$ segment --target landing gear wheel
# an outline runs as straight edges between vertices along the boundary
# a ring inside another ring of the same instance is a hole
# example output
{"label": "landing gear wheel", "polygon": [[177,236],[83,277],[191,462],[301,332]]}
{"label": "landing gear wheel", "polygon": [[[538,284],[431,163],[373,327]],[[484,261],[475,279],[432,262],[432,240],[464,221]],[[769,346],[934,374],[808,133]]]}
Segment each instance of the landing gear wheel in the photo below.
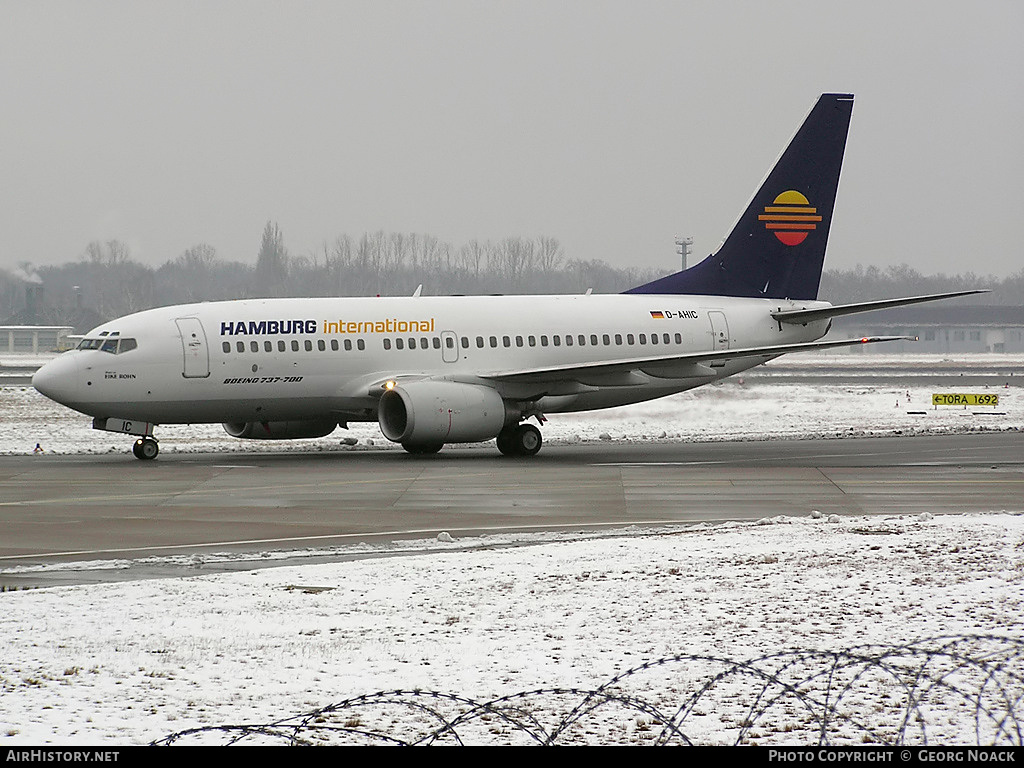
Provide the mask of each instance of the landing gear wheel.
{"label": "landing gear wheel", "polygon": [[443,448],[443,443],[429,444],[420,444],[402,443],[402,447],[411,454],[416,455],[429,455],[438,453]]}
{"label": "landing gear wheel", "polygon": [[515,430],[513,444],[517,455],[526,456],[532,456],[538,453],[542,444],[542,438],[540,430],[531,424],[522,424]]}
{"label": "landing gear wheel", "polygon": [[156,440],[148,438],[141,438],[135,442],[132,449],[135,457],[141,460],[151,460],[156,458],[159,452],[158,444]]}
{"label": "landing gear wheel", "polygon": [[504,427],[499,433],[496,440],[498,450],[504,455],[509,456],[516,455],[515,438],[516,427]]}
{"label": "landing gear wheel", "polygon": [[506,427],[497,436],[497,447],[502,454],[508,456],[533,456],[541,449],[542,437],[539,429],[531,424],[523,424],[516,427]]}

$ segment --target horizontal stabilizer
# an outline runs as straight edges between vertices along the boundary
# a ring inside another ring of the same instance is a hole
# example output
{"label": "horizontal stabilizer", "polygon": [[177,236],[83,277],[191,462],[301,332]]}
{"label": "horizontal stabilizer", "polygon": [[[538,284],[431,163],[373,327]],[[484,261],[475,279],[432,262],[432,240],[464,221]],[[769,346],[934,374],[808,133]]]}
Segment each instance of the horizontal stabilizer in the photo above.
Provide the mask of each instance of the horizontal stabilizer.
{"label": "horizontal stabilizer", "polygon": [[780,322],[795,324],[805,324],[823,319],[927,302],[963,296],[990,292],[986,289],[980,289],[919,296],[840,305],[822,308],[787,310],[782,310],[772,313],[772,317]]}

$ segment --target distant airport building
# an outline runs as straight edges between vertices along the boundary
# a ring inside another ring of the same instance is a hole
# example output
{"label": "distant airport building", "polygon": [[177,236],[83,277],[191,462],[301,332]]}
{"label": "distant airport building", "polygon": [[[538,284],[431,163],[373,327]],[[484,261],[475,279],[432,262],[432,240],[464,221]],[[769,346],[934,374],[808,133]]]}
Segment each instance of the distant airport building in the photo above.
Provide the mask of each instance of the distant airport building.
{"label": "distant airport building", "polygon": [[69,337],[73,332],[73,328],[68,326],[12,325],[0,326],[0,353],[17,354],[36,354],[66,350],[71,344]]}
{"label": "distant airport building", "polygon": [[881,335],[918,337],[918,341],[898,341],[881,344],[862,345],[850,349],[864,354],[921,353],[939,354],[954,353],[1024,353],[1024,306],[962,306],[958,307],[912,306],[874,312],[862,315],[836,319],[828,338],[871,336]]}

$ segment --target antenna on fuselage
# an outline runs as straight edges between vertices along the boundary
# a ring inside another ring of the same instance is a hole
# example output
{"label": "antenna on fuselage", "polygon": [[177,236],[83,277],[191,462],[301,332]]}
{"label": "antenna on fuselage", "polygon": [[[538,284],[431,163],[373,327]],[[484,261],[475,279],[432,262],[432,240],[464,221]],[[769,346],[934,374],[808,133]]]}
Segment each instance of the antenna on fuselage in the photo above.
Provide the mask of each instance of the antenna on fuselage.
{"label": "antenna on fuselage", "polygon": [[415,290],[412,295],[412,297],[419,297],[421,294],[423,286],[421,283]]}

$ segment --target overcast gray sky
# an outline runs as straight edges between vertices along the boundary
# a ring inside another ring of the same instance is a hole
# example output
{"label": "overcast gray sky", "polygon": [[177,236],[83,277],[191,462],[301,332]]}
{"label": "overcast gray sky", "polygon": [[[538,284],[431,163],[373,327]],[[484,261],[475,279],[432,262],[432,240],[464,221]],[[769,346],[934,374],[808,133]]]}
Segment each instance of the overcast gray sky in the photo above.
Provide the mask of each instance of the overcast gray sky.
{"label": "overcast gray sky", "polygon": [[851,91],[857,96],[826,266],[909,264],[926,273],[972,271],[1003,276],[1024,268],[1020,229],[1024,218],[1024,13],[1023,2],[784,2],[557,2],[411,2],[319,0],[283,2],[79,2],[0,0],[0,225],[0,267],[78,259],[90,240],[122,239],[140,261],[157,265],[199,242],[212,244],[222,258],[254,261],[265,222],[277,221],[292,254],[316,252],[339,234],[383,230],[431,234],[457,245],[471,238],[550,235],[561,239],[567,257],[668,268],[676,265],[674,237],[690,234],[700,257],[714,250],[821,91]]}

